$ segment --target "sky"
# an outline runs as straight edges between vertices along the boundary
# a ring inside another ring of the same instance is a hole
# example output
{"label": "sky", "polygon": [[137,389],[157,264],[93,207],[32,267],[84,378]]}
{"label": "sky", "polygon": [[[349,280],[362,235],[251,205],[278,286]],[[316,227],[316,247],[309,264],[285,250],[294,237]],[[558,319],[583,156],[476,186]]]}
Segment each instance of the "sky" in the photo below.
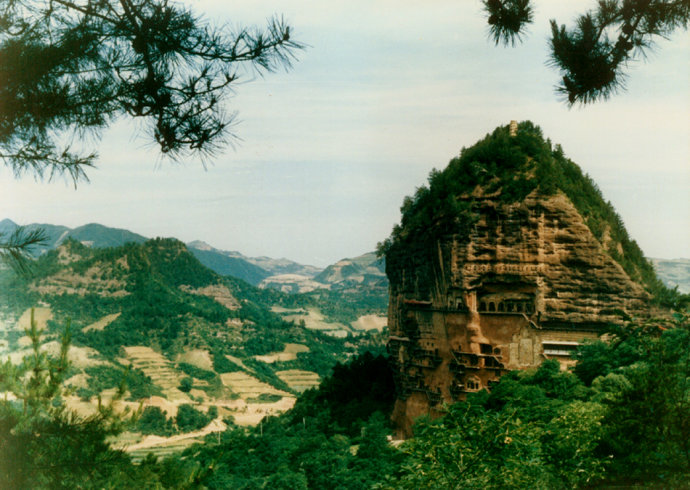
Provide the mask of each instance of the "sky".
{"label": "sky", "polygon": [[237,141],[205,165],[198,157],[172,162],[162,159],[150,142],[141,137],[141,124],[122,119],[91,144],[100,154],[96,168],[87,173],[91,181],[74,187],[69,181],[37,182],[31,175],[16,179],[7,168],[0,168],[0,216],[22,224],[38,222],[74,227],[93,222],[134,231],[148,237],[173,236],[185,241],[204,240],[218,249],[238,251],[249,256],[285,257],[302,263],[322,266],[374,250],[399,221],[402,199],[424,183],[432,168],[442,169],[459,151],[510,120],[531,120],[599,185],[606,199],[614,204],[629,232],[649,258],[690,258],[690,34],[683,30],[660,42],[646,60],[629,64],[627,90],[590,106],[568,108],[553,91],[560,75],[548,65],[549,18],[571,26],[576,15],[595,5],[595,1],[535,1],[535,21],[523,43],[512,47],[496,46],[489,40],[480,0],[364,1],[193,0],[186,3],[205,18],[235,26],[264,25],[266,18],[281,14],[291,27],[292,38],[307,45],[291,69],[267,75],[245,72],[227,108],[238,112]]}

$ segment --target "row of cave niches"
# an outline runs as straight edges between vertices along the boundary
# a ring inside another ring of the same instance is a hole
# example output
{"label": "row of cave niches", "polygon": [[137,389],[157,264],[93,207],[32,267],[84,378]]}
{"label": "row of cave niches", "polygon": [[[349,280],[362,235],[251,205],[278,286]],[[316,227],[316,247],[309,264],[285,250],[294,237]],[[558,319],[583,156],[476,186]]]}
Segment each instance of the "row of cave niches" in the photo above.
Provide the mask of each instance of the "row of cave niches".
{"label": "row of cave niches", "polygon": [[492,301],[480,300],[478,304],[478,313],[491,313],[514,314],[522,314],[522,313],[530,315],[535,312],[534,303],[529,300],[514,300]]}
{"label": "row of cave niches", "polygon": [[[437,349],[433,350],[423,349],[415,342],[411,342],[407,339],[391,339],[388,344],[388,350],[394,370],[396,389],[398,398],[405,400],[413,393],[417,392],[425,394],[431,406],[437,405],[442,402],[442,395],[439,388],[432,388],[426,384],[425,371],[432,371],[437,369],[442,362]],[[466,393],[479,391],[484,388],[491,389],[501,375],[507,371],[501,361],[500,349],[494,348],[488,344],[480,344],[480,354],[456,350],[451,352],[453,358],[448,366],[451,377],[449,388],[450,394],[455,401],[460,400]],[[491,372],[491,379],[484,386],[479,374],[481,370]],[[400,350],[405,344],[407,355],[401,363],[400,356]]]}

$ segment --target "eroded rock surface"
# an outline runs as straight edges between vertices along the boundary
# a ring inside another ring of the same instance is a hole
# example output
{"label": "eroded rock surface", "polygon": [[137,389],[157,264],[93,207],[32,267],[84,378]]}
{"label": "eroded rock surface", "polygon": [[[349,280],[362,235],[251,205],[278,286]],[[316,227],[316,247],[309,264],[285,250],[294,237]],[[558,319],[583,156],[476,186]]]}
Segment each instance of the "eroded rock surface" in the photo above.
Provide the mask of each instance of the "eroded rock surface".
{"label": "eroded rock surface", "polygon": [[596,337],[607,324],[623,322],[621,312],[635,316],[645,315],[651,298],[642,286],[632,280],[592,233],[569,198],[561,192],[545,195],[534,189],[522,202],[506,204],[488,197],[471,196],[473,210],[478,218],[468,238],[452,236],[436,240],[434,245],[427,244],[392,250],[387,254],[387,272],[390,282],[389,328],[390,334],[389,349],[397,375],[398,398],[394,416],[402,435],[409,435],[413,419],[424,414],[439,415],[443,404],[463,398],[466,393],[491,387],[505,371],[536,366],[545,358],[556,358],[568,364],[570,353],[582,339]]}

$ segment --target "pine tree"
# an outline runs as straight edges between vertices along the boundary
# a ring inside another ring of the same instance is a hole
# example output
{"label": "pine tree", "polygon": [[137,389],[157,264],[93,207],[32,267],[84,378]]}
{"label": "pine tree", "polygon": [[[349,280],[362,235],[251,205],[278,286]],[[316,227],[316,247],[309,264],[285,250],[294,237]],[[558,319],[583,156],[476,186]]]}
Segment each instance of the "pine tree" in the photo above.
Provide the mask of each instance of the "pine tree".
{"label": "pine tree", "polygon": [[[215,27],[180,4],[163,0],[4,0],[0,4],[0,160],[18,176],[25,174],[50,180],[63,175],[76,183],[88,179],[86,172],[96,161],[97,153],[74,147],[73,142],[84,143],[86,136],[97,137],[113,122],[124,117],[143,121],[148,139],[158,145],[162,154],[175,158],[190,154],[210,156],[235,136],[232,131],[236,114],[228,109],[225,100],[232,92],[243,69],[260,73],[290,66],[301,44],[292,39],[290,26],[279,18],[269,19],[266,29],[244,28],[235,31]],[[20,229],[8,238],[0,236],[0,260],[20,271],[27,271],[29,249],[45,240],[40,230],[28,233]]]}
{"label": "pine tree", "polygon": [[117,434],[123,429],[127,414],[116,414],[114,407],[125,391],[124,383],[110,403],[100,404],[96,413],[90,416],[81,416],[66,408],[64,382],[69,370],[68,352],[71,341],[68,323],[61,338],[60,351],[57,357],[50,357],[41,347],[41,332],[37,327],[32,310],[30,327],[26,332],[32,343],[32,351],[17,368],[8,362],[0,368],[0,388],[13,394],[0,402],[0,488],[88,488],[147,487],[155,481],[155,476],[138,471],[124,452],[110,447],[107,437]]}

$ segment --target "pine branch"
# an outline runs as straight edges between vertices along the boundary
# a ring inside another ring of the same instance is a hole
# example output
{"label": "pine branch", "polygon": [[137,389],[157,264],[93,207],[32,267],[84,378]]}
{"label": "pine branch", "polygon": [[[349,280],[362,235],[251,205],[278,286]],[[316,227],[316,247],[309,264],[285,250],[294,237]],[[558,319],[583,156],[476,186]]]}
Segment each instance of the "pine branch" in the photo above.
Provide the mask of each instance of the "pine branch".
{"label": "pine branch", "polygon": [[103,129],[120,116],[143,118],[149,129],[145,134],[158,145],[162,153],[173,158],[188,154],[212,155],[234,137],[232,133],[234,113],[223,105],[238,76],[239,69],[253,70],[260,75],[282,67],[289,69],[297,51],[305,47],[292,39],[290,29],[282,18],[272,18],[264,29],[244,29],[234,32],[226,28],[215,29],[181,5],[163,0],[54,0],[44,3],[21,0],[8,0],[0,9],[4,29],[0,36],[0,82],[0,158],[18,174],[31,172],[38,178],[66,175],[76,183],[86,177],[85,170],[95,162],[95,153],[82,155],[58,149],[57,140],[89,131],[97,138]]}
{"label": "pine branch", "polygon": [[502,43],[505,45],[511,44],[513,47],[517,41],[521,41],[526,29],[526,25],[533,22],[533,9],[530,4],[530,0],[483,0],[484,9],[488,17],[488,24],[490,25],[489,34],[496,44]]}
{"label": "pine branch", "polygon": [[31,230],[21,227],[17,227],[5,241],[4,236],[0,232],[0,259],[10,266],[15,271],[26,274],[30,271],[31,253],[36,246],[43,246],[47,240],[47,236],[44,230],[40,228]]}
{"label": "pine branch", "polygon": [[625,75],[623,71],[629,61],[637,57],[644,57],[646,49],[652,45],[656,36],[665,37],[678,27],[687,28],[690,11],[690,0],[667,1],[663,0],[601,0],[597,10],[588,12],[578,17],[575,28],[570,32],[564,25],[559,27],[555,20],[551,21],[552,34],[551,41],[551,64],[562,72],[562,82],[555,90],[565,96],[570,106],[577,103],[586,104],[605,99],[625,88]]}

